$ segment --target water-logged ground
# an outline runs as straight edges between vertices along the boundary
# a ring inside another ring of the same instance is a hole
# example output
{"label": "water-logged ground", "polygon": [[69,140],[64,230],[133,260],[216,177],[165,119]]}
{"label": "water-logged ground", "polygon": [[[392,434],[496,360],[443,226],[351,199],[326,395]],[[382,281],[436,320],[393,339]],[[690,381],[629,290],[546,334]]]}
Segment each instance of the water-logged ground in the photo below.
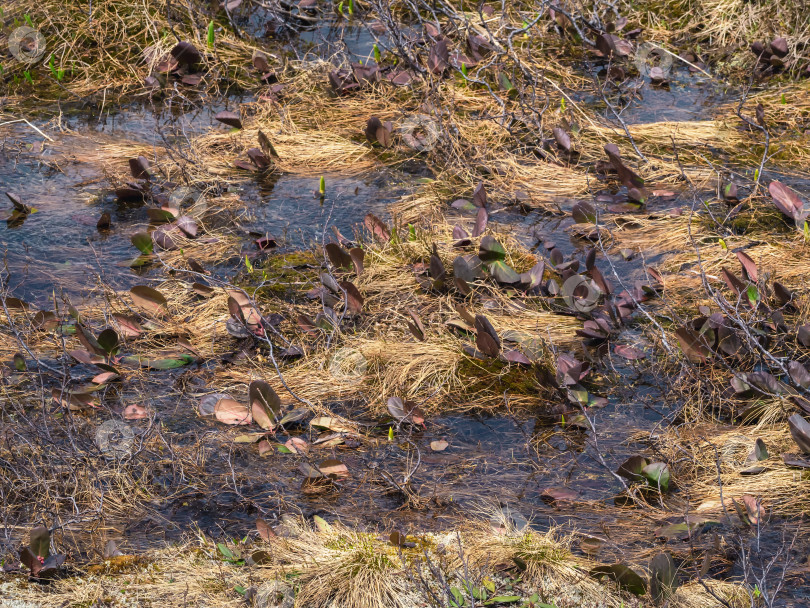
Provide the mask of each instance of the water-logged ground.
{"label": "water-logged ground", "polygon": [[[353,474],[335,489],[315,493],[302,490],[298,456],[274,452],[257,460],[254,446],[234,444],[232,431],[195,415],[199,396],[212,388],[194,380],[194,371],[159,372],[150,376],[158,395],[151,403],[176,447],[197,452],[207,484],[198,488],[171,469],[148,480],[153,498],[140,509],[111,523],[122,546],[139,551],[181,538],[195,527],[212,536],[242,537],[253,527],[258,514],[271,520],[283,511],[338,519],[357,526],[410,530],[444,529],[487,504],[509,505],[543,528],[562,522],[605,540],[600,558],[620,560],[626,552],[651,549],[660,545],[652,530],[679,517],[679,512],[654,520],[614,501],[623,488],[610,472],[629,456],[647,451],[643,437],[666,423],[677,408],[645,366],[594,349],[595,376],[608,405],[593,412],[593,429],[544,417],[450,415],[428,420],[426,429],[412,434],[412,444],[387,440],[385,427],[371,428],[359,444],[315,449],[320,457],[338,456]],[[18,225],[0,224],[0,242],[5,250],[12,294],[44,307],[54,291],[64,291],[76,303],[89,299],[100,275],[108,285],[125,290],[152,271],[134,271],[127,263],[137,254],[128,237],[149,222],[143,205],[117,202],[106,177],[103,148],[124,141],[148,146],[162,143],[157,133],[166,126],[183,126],[189,135],[211,129],[215,112],[239,103],[237,98],[178,110],[137,105],[120,110],[82,111],[63,119],[59,129],[45,118],[33,121],[53,142],[22,122],[1,127],[0,182],[38,210]],[[333,225],[347,236],[369,211],[385,218],[386,206],[415,187],[416,177],[385,170],[354,178],[327,173],[328,197],[314,198],[319,176],[271,175],[243,181],[232,189],[246,205],[237,227],[247,249],[251,245],[250,232],[274,234],[287,251],[320,242]],[[700,120],[709,117],[714,106],[727,100],[726,93],[703,75],[677,67],[668,87],[652,87],[644,80],[626,91],[628,102],[621,115],[627,123]],[[552,242],[566,257],[583,256],[591,244],[571,234],[570,215],[551,216],[509,209],[491,218],[512,228],[519,241],[544,255]],[[370,57],[375,38],[362,28],[320,27],[289,38],[289,33],[273,32],[284,40],[299,40],[302,54],[327,56],[346,47],[355,59]],[[619,277],[628,284],[645,277],[641,258],[610,257]],[[662,213],[692,204],[677,193],[652,199],[646,210]],[[652,348],[631,325],[613,339],[652,354]],[[392,483],[413,469],[413,497],[404,496]],[[95,225],[102,213],[110,213],[112,227],[100,231]],[[219,277],[231,277],[239,270],[237,262],[218,269]],[[438,453],[429,446],[433,440],[447,440],[448,448]],[[561,501],[548,497],[563,490],[570,493]],[[574,201],[560,201],[560,208],[567,213]],[[669,541],[675,550],[686,550],[681,541]],[[642,260],[652,266],[661,258],[652,256]],[[791,594],[800,599],[805,591],[791,588]],[[696,544],[709,543],[709,536],[696,538]],[[133,428],[145,427],[147,422],[133,421]],[[350,416],[352,403],[342,408]]]}

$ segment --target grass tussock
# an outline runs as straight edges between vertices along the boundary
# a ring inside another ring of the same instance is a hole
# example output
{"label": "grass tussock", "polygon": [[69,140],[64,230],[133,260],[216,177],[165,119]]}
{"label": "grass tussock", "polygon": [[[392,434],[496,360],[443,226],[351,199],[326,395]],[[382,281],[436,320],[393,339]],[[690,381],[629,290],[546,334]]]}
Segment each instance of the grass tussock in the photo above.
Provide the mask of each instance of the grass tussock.
{"label": "grass tussock", "polygon": [[[50,0],[33,5],[14,0],[4,5],[2,43],[5,48],[9,35],[15,28],[29,23],[44,35],[47,51],[38,64],[27,66],[10,57],[3,59],[4,76],[17,102],[22,103],[25,97],[48,101],[67,98],[73,101],[108,92],[107,103],[122,96],[144,91],[143,80],[152,75],[165,82],[166,76],[158,71],[158,64],[179,41],[191,42],[205,57],[195,70],[203,76],[201,84],[189,88],[190,92],[205,91],[215,94],[234,88],[255,88],[259,82],[251,67],[251,57],[256,47],[245,38],[235,34],[224,12],[201,2],[179,4],[163,0],[146,0],[136,3],[114,0],[88,4],[72,2],[62,3]],[[212,20],[215,27],[214,48],[207,46],[207,27]],[[24,76],[26,69],[31,77]]]}
{"label": "grass tussock", "polygon": [[[805,493],[797,490],[797,484],[804,476],[799,469],[788,467],[782,460],[782,453],[796,453],[797,449],[785,424],[774,424],[766,421],[756,425],[727,427],[697,423],[668,431],[659,438],[659,448],[676,463],[672,473],[681,486],[689,489],[690,510],[702,515],[730,515],[736,518],[735,501],[742,506],[742,496],[747,494],[761,500],[764,510],[784,517],[805,516],[810,512],[810,501]],[[764,441],[769,457],[759,462],[753,455],[758,438]],[[758,474],[744,473],[754,467],[763,467]]]}

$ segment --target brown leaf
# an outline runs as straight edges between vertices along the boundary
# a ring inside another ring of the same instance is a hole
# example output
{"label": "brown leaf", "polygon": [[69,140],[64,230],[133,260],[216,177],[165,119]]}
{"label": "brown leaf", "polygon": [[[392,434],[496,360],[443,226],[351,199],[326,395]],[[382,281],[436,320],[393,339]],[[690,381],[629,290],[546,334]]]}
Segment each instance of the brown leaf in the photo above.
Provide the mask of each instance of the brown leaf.
{"label": "brown leaf", "polygon": [[747,254],[742,251],[736,251],[735,253],[743,268],[745,274],[752,283],[757,283],[758,277],[757,267],[755,263]]}
{"label": "brown leaf", "polygon": [[149,414],[148,410],[144,407],[140,405],[135,404],[131,404],[124,409],[123,414],[123,418],[126,420],[132,420],[143,419],[148,418]]}
{"label": "brown leaf", "polygon": [[488,214],[485,208],[481,207],[478,211],[474,228],[472,233],[472,237],[477,237],[484,233],[486,229],[488,221]]}
{"label": "brown leaf", "polygon": [[235,400],[226,398],[221,398],[216,404],[214,408],[214,413],[217,419],[225,424],[234,425],[246,425],[252,423],[252,418],[251,413],[247,407]]}
{"label": "brown leaf", "polygon": [[261,518],[257,518],[256,523],[256,528],[260,536],[263,540],[267,542],[271,542],[271,539],[277,537],[277,536],[273,529],[266,521]]}
{"label": "brown leaf", "polygon": [[[165,297],[158,291],[150,287],[143,285],[138,285],[130,288],[130,295],[135,305],[153,314],[160,316],[167,314],[167,310],[168,303]],[[119,318],[119,323],[122,321]]]}
{"label": "brown leaf", "polygon": [[214,116],[214,119],[222,123],[237,129],[242,129],[242,122],[240,117],[237,113],[229,111],[221,111]]}
{"label": "brown leaf", "polygon": [[354,247],[349,250],[349,255],[355,268],[356,276],[359,277],[362,275],[364,268],[364,263],[365,253],[363,249],[359,247]]}
{"label": "brown leaf", "polygon": [[366,228],[382,241],[387,242],[391,240],[391,233],[387,226],[376,216],[370,213],[365,216],[364,221]]}
{"label": "brown leaf", "polygon": [[355,285],[348,281],[340,281],[339,284],[342,289],[346,291],[346,304],[349,311],[354,314],[360,314],[362,311],[364,299]]}

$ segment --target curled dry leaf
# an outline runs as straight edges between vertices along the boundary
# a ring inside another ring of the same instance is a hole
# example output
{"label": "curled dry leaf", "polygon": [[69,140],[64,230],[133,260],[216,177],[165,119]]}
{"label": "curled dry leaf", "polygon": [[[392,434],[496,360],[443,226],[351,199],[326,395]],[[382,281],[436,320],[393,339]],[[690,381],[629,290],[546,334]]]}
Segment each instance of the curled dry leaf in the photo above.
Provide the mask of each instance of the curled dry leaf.
{"label": "curled dry leaf", "polygon": [[309,444],[303,439],[299,437],[292,437],[284,444],[288,449],[295,454],[307,454],[309,451]]}
{"label": "curled dry leaf", "polygon": [[127,406],[124,410],[122,415],[125,420],[135,420],[148,418],[149,414],[148,409],[140,405],[132,404]]}
{"label": "curled dry leaf", "polygon": [[399,422],[407,421],[416,424],[424,424],[425,418],[422,412],[415,402],[406,401],[399,397],[390,397],[387,401],[387,407],[390,414]]}
{"label": "curled dry leaf", "polygon": [[794,441],[800,449],[800,450],[806,454],[810,454],[810,424],[804,417],[799,414],[793,414],[788,419],[789,430]]}
{"label": "curled dry leaf", "polygon": [[214,414],[219,421],[230,425],[246,425],[252,423],[252,418],[251,413],[246,406],[231,398],[221,398],[215,403],[214,410]]}

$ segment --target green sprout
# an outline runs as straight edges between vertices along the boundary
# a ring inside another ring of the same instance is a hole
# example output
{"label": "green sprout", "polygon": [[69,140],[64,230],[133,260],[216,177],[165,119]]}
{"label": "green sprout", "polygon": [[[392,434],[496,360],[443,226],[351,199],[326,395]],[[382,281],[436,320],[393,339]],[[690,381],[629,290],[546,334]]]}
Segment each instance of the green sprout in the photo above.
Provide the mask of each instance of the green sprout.
{"label": "green sprout", "polygon": [[207,34],[207,44],[209,49],[213,49],[215,40],[215,25],[213,20],[211,20],[208,25]]}
{"label": "green sprout", "polygon": [[319,186],[319,193],[321,197],[325,196],[325,178],[321,175]]}

